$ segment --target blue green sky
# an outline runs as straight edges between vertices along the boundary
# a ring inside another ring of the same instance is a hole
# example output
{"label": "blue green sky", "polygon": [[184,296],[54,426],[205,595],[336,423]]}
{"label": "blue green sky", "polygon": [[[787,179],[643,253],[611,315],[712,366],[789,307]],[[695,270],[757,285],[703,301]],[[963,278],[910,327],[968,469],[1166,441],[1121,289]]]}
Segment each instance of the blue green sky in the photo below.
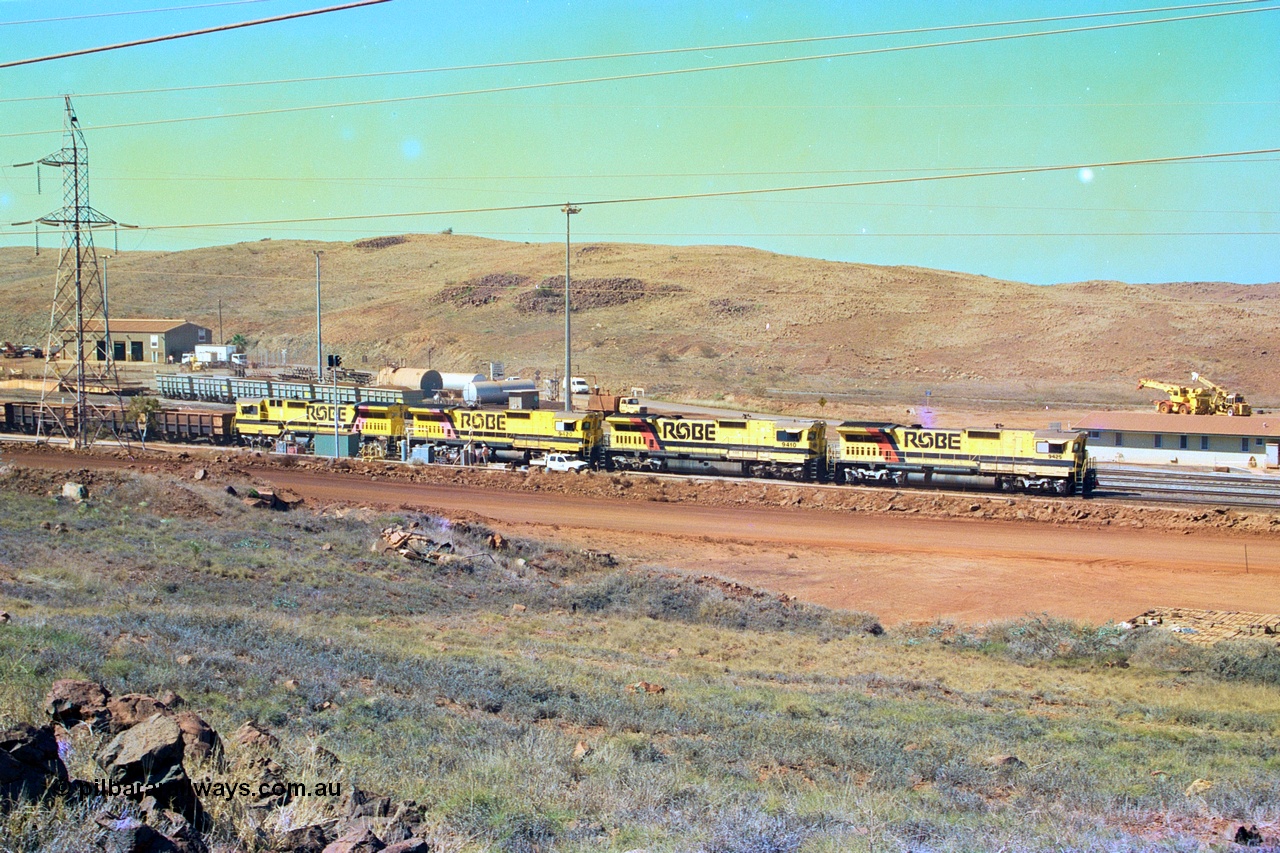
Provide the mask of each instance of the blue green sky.
{"label": "blue green sky", "polygon": [[[443,230],[531,242],[563,240],[564,216],[554,209],[273,225],[235,225],[251,221],[577,202],[1165,157],[1280,147],[1280,0],[1157,14],[652,56],[229,88],[187,87],[733,44],[1158,7],[1155,2],[775,2],[451,2],[393,0],[378,6],[0,71],[0,245],[30,245],[30,227],[8,227],[59,206],[59,176],[42,169],[43,195],[37,195],[34,170],[9,168],[60,148],[64,94],[71,94],[90,149],[91,201],[102,213],[147,229],[119,233],[120,249],[166,250],[271,238],[349,240],[376,234]],[[574,240],[739,245],[827,259],[951,269],[1037,283],[1085,280],[1266,282],[1280,280],[1280,154],[1225,161],[1139,166],[720,198],[591,205],[574,220]],[[32,19],[187,6],[213,0],[131,0],[57,3],[0,0],[0,62],[321,7],[338,1],[260,0],[195,9],[36,23]],[[482,94],[422,96],[1237,10],[1261,11],[1214,18],[723,70]],[[171,119],[391,98],[418,100],[195,122]]]}

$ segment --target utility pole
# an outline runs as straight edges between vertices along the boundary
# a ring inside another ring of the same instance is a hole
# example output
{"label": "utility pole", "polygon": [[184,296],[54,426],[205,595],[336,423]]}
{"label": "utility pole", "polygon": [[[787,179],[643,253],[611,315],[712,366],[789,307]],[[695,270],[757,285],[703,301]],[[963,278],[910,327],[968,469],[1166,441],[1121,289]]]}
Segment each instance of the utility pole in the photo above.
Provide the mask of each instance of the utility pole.
{"label": "utility pole", "polygon": [[[16,165],[20,166],[41,165],[59,167],[63,172],[63,208],[36,219],[34,223],[61,227],[64,234],[51,310],[37,434],[43,434],[46,420],[56,423],[64,436],[81,448],[91,442],[105,428],[123,439],[124,409],[110,334],[105,276],[100,274],[91,232],[94,228],[120,224],[89,206],[87,146],[69,97],[65,96],[64,140],[62,149],[34,162]],[[51,381],[54,395],[71,385],[73,373],[75,397],[73,410],[51,409],[47,404]],[[86,348],[86,332],[94,333],[100,330],[103,336],[92,359]],[[89,391],[109,397],[105,402],[90,401]],[[75,361],[62,367],[58,361],[66,363],[70,354]]]}
{"label": "utility pole", "polygon": [[323,356],[321,318],[321,280],[320,259],[322,252],[318,250],[314,252],[315,258],[316,292],[316,314],[317,336],[317,380],[323,381]]}
{"label": "utility pole", "polygon": [[581,208],[568,203],[561,209],[566,216],[565,271],[565,340],[564,409],[566,413],[573,411],[572,402],[571,342],[570,297],[571,280],[570,273],[570,224],[572,215],[581,212]]}

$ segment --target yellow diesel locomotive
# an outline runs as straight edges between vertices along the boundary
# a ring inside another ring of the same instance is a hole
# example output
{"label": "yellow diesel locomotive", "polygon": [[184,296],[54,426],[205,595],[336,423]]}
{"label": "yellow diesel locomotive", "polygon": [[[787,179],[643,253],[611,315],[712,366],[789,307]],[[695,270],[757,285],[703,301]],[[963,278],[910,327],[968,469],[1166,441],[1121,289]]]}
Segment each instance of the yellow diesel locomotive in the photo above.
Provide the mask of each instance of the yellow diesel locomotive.
{"label": "yellow diesel locomotive", "polygon": [[1096,473],[1086,452],[1087,434],[1081,431],[1009,429],[1001,428],[934,429],[917,426],[847,421],[834,428],[835,440],[830,443],[830,466],[832,479],[838,483],[887,483],[905,485],[911,475],[917,475],[928,483],[936,473],[991,478],[1001,491],[1047,492],[1062,495],[1091,493],[1096,485]]}
{"label": "yellow diesel locomotive", "polygon": [[[552,410],[487,410],[452,407],[408,407],[405,412],[404,435],[410,446],[429,445],[444,451],[467,449],[481,451],[479,458],[528,463],[533,457],[553,452],[573,455],[593,464],[598,464],[602,438],[602,415],[598,413],[568,413]],[[440,454],[446,459],[453,454],[447,452]]]}
{"label": "yellow diesel locomotive", "polygon": [[640,414],[615,414],[605,417],[604,454],[609,469],[695,472],[727,469],[745,476],[811,480],[824,480],[826,462],[825,423],[820,421],[801,421],[752,417],[730,418],[705,418]]}
{"label": "yellow diesel locomotive", "polygon": [[333,435],[336,428],[339,435],[361,435],[362,456],[385,456],[394,451],[405,430],[405,406],[398,404],[363,403],[336,405],[327,402],[285,399],[263,399],[251,402],[239,401],[236,406],[235,427],[244,444],[269,445],[282,438],[296,438],[311,442],[317,434]]}

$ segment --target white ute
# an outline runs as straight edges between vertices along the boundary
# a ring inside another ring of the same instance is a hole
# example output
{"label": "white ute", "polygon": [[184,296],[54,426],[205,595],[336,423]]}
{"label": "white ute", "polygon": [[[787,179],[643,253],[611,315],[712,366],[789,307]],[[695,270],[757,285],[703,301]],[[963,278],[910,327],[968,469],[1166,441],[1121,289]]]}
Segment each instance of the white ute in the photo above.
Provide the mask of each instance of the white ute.
{"label": "white ute", "polygon": [[561,453],[552,453],[541,459],[532,460],[530,464],[537,466],[544,466],[548,471],[569,472],[577,473],[588,467],[588,463],[580,459]]}

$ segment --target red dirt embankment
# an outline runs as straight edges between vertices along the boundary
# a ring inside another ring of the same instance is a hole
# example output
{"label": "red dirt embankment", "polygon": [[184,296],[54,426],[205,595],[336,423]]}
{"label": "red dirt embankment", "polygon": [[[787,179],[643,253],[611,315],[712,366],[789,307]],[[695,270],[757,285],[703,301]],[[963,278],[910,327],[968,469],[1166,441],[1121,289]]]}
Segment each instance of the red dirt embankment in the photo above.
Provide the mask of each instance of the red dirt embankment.
{"label": "red dirt embankment", "polygon": [[503,531],[611,551],[634,562],[652,563],[723,576],[820,604],[876,612],[885,622],[941,618],[972,622],[1039,612],[1094,621],[1125,619],[1156,606],[1280,612],[1280,515],[1252,510],[1149,507],[1099,501],[825,487],[726,480],[690,480],[614,474],[561,475],[344,462],[248,457],[230,453],[128,460],[108,455],[76,455],[24,450],[5,453],[8,459],[38,468],[72,469],[102,467],[185,475],[204,467],[211,482],[269,484],[299,492],[312,505],[359,505],[420,510],[481,519]]}

